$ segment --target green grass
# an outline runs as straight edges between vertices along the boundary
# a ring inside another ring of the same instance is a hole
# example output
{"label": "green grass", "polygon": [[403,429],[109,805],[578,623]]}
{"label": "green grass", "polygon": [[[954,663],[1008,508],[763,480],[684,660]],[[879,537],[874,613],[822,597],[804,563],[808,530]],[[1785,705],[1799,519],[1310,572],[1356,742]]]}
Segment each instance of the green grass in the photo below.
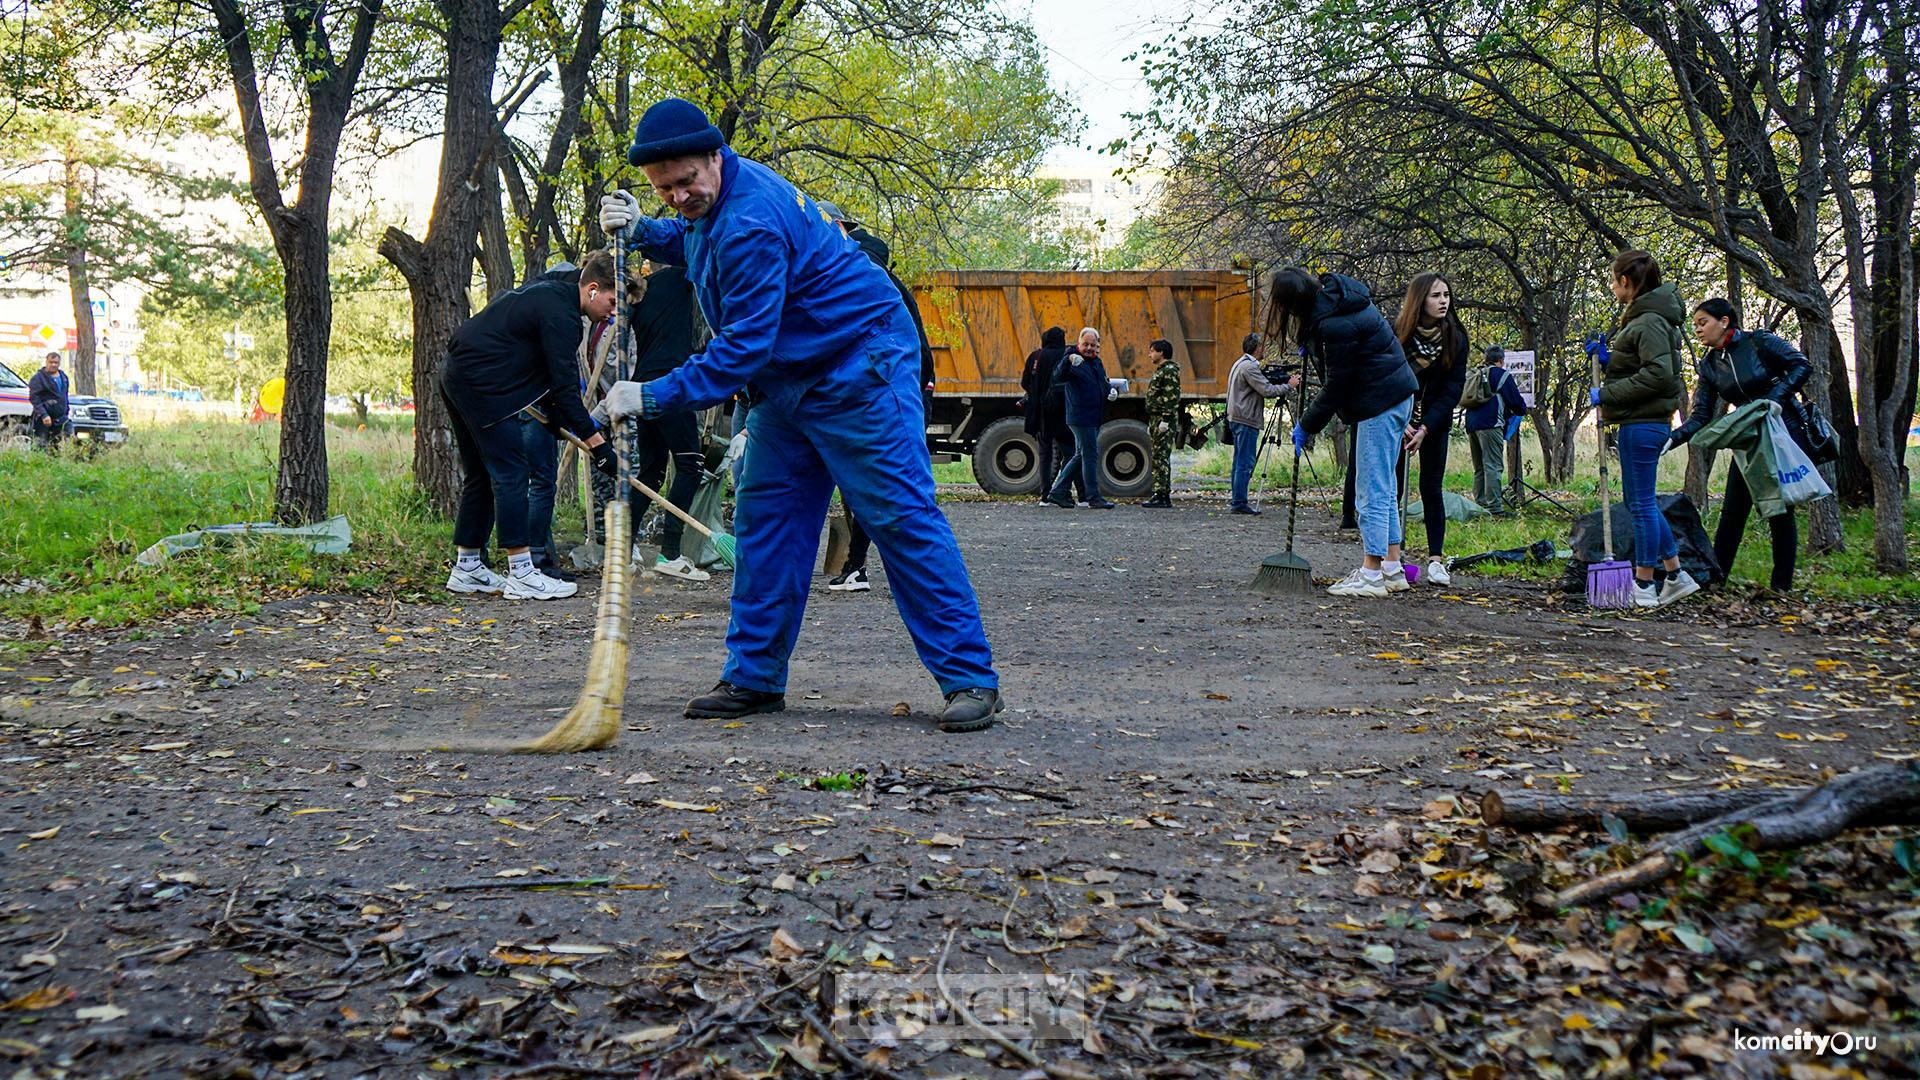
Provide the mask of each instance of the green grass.
{"label": "green grass", "polygon": [[249,614],[267,599],[307,592],[430,594],[440,589],[452,526],[431,513],[411,484],[411,424],[407,418],[377,417],[362,431],[343,426],[350,418],[333,417],[328,434],[332,512],[347,514],[355,537],[350,555],[318,556],[290,542],[262,539],[180,556],[156,568],[140,567],[133,557],[163,536],[205,526],[271,519],[278,427],[204,419],[136,426],[129,444],[91,457],[0,452],[0,582],[33,581],[44,587],[0,594],[0,616],[123,625],[185,610]]}
{"label": "green grass", "polygon": [[[348,515],[355,538],[347,556],[319,556],[286,541],[258,540],[180,556],[157,568],[141,567],[133,557],[161,537],[203,526],[270,519],[278,428],[211,417],[134,416],[135,438],[124,447],[89,458],[2,451],[0,461],[0,584],[28,587],[0,592],[0,619],[125,626],[180,612],[250,614],[267,600],[307,593],[355,593],[440,600],[452,525],[431,512],[411,483],[411,418],[376,415],[362,428],[350,417],[331,417],[328,435],[333,512]],[[1846,552],[1802,559],[1798,582],[1817,595],[1920,600],[1920,577],[1886,578],[1872,572],[1870,510],[1845,512]],[[1447,548],[1455,556],[1567,537],[1568,519],[1537,504],[1512,517],[1451,524]],[[1225,487],[1231,451],[1217,445],[1175,456],[1182,486]],[[1770,554],[1764,523],[1755,519],[1734,571],[1735,580],[1758,585],[1767,578]],[[1594,505],[1594,450],[1585,450],[1571,479],[1552,490],[1583,510]],[[1449,460],[1448,490],[1470,492],[1469,456],[1457,443]],[[1552,578],[1561,568],[1482,563],[1487,574]],[[1314,456],[1320,498],[1339,477],[1324,446]],[[1286,483],[1287,456],[1268,452],[1269,501]],[[937,481],[971,484],[969,460],[935,465]],[[580,509],[562,504],[555,531],[564,537],[580,531]],[[1662,488],[1681,485],[1684,454],[1663,461]],[[1919,501],[1909,507],[1908,544],[1920,547]],[[1724,481],[1724,463],[1713,478],[1716,492]],[[1527,475],[1538,482],[1537,462]]]}

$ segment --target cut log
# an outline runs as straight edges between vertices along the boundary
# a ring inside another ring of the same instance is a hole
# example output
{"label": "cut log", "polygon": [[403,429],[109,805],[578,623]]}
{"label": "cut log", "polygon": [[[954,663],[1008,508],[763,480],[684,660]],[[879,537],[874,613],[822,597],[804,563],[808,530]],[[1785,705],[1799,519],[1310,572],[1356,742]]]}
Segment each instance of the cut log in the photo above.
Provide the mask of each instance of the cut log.
{"label": "cut log", "polygon": [[1562,891],[1554,898],[1558,907],[1578,907],[1662,880],[1702,853],[1709,837],[1746,826],[1740,840],[1748,850],[1763,851],[1797,848],[1829,839],[1842,831],[1899,813],[1913,815],[1920,806],[1920,766],[1907,763],[1871,767],[1840,776],[1824,785],[1723,814],[1663,839],[1637,862]]}
{"label": "cut log", "polygon": [[[1548,792],[1524,791],[1505,793],[1490,790],[1481,798],[1480,810],[1484,823],[1524,831],[1544,831],[1568,826],[1599,828],[1605,816],[1615,817],[1636,833],[1668,832],[1784,797],[1800,797],[1811,789],[1803,787],[1758,788],[1654,794],[1574,796]],[[1920,825],[1920,808],[1894,806],[1885,814],[1856,823],[1857,827],[1892,825]]]}

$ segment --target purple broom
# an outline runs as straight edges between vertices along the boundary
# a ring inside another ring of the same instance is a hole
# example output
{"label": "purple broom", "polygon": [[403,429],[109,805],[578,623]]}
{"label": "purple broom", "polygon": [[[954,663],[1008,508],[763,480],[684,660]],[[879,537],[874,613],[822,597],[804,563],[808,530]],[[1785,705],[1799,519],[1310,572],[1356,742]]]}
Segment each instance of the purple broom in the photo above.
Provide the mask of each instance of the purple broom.
{"label": "purple broom", "polygon": [[[1599,485],[1602,508],[1603,561],[1588,564],[1586,597],[1589,606],[1599,609],[1627,609],[1633,606],[1634,575],[1631,562],[1615,560],[1612,545],[1608,456],[1602,418],[1596,410],[1595,419],[1600,451],[1599,468]],[[1596,387],[1601,380],[1601,370],[1597,360],[1594,365]]]}

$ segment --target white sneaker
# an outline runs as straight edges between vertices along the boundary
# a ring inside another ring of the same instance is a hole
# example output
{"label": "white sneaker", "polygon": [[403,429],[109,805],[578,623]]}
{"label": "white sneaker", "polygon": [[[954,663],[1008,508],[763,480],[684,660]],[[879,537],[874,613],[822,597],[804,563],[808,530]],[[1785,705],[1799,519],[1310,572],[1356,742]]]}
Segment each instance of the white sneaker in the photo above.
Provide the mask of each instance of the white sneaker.
{"label": "white sneaker", "polygon": [[1446,586],[1451,584],[1450,574],[1444,562],[1437,559],[1429,561],[1423,573],[1423,579],[1436,586]]}
{"label": "white sneaker", "polygon": [[1327,589],[1330,595],[1348,597],[1386,598],[1390,593],[1384,575],[1369,580],[1361,569],[1356,569]]}
{"label": "white sneaker", "polygon": [[1642,583],[1636,580],[1633,587],[1633,604],[1634,608],[1651,609],[1661,606],[1660,593],[1656,586],[1651,582]]}
{"label": "white sneaker", "polygon": [[830,591],[853,592],[868,591],[872,588],[865,568],[856,568],[830,579],[827,586]]}
{"label": "white sneaker", "polygon": [[506,579],[483,565],[472,571],[462,570],[456,565],[450,574],[445,588],[450,592],[471,594],[476,593],[501,594],[506,584]]}
{"label": "white sneaker", "polygon": [[1382,572],[1381,582],[1386,591],[1390,593],[1410,590],[1412,586],[1408,580],[1403,567],[1390,572]]}
{"label": "white sneaker", "polygon": [[532,570],[525,574],[514,574],[506,578],[503,593],[506,599],[554,600],[575,596],[578,590],[577,583],[564,582],[548,577],[537,570]]}
{"label": "white sneaker", "polygon": [[1680,570],[1661,585],[1654,606],[1663,607],[1689,596],[1698,591],[1700,587],[1687,571]]}
{"label": "white sneaker", "polygon": [[712,577],[709,573],[695,566],[683,555],[669,561],[661,557],[657,557],[651,567],[651,573],[696,582],[707,581]]}

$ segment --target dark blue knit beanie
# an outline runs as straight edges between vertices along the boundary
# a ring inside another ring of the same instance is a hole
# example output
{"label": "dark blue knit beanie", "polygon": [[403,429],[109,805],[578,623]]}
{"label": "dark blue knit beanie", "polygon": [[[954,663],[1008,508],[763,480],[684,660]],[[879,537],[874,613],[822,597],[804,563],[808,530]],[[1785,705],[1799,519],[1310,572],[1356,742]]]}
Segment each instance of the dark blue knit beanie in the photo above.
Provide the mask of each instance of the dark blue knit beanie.
{"label": "dark blue knit beanie", "polygon": [[725,138],[697,105],[680,98],[667,98],[648,108],[636,126],[633,143],[627,154],[630,165],[640,166],[680,157],[711,152],[725,145]]}

